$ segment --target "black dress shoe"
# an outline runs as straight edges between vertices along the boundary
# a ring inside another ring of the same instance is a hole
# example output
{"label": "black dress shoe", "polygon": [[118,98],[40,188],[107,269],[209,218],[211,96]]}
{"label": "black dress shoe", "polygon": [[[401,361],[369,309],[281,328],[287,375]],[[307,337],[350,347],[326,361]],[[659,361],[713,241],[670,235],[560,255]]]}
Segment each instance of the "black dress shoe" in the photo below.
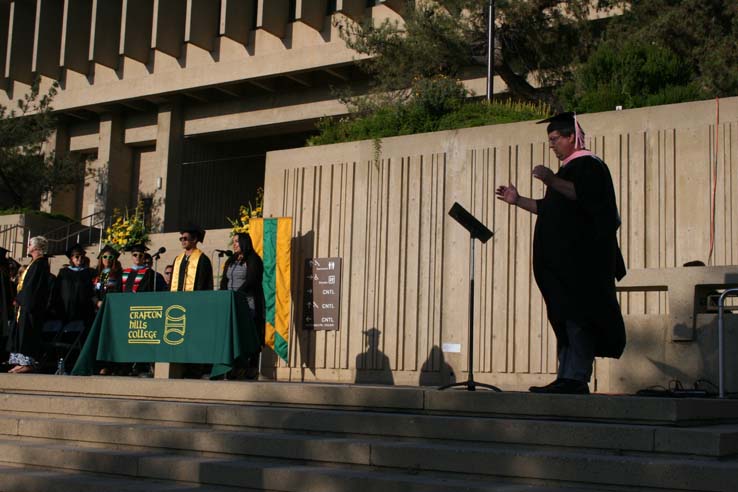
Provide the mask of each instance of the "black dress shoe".
{"label": "black dress shoe", "polygon": [[568,379],[558,379],[553,382],[545,386],[539,387],[533,386],[529,388],[530,392],[538,393],[559,394],[589,394],[588,384],[586,382]]}

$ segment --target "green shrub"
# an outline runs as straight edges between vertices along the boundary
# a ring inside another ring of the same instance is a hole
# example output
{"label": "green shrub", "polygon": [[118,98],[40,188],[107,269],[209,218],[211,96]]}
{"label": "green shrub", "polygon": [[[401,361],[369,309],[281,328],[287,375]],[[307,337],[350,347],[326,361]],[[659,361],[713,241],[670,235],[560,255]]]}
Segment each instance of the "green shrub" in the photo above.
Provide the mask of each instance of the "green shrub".
{"label": "green shrub", "polygon": [[592,112],[612,110],[617,106],[631,108],[696,100],[704,97],[695,82],[696,76],[692,68],[667,47],[633,41],[621,44],[611,41],[602,43],[581,67],[576,71],[574,82],[564,85],[557,93],[564,106],[583,112]]}
{"label": "green shrub", "polygon": [[405,103],[386,103],[347,117],[322,119],[316,124],[320,134],[308,139],[308,145],[320,145],[350,141],[374,139],[429,132],[544,118],[550,114],[550,108],[544,104],[521,103],[509,101],[489,102],[469,99],[467,92],[460,82],[440,76],[429,79],[420,79],[414,84],[411,97]]}

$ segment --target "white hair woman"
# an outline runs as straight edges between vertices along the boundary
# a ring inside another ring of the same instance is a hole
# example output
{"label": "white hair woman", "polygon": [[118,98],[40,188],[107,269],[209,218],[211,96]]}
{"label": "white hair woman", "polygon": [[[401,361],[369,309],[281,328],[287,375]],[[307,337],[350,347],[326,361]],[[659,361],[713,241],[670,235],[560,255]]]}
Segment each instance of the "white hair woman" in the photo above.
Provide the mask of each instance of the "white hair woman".
{"label": "white hair woman", "polygon": [[29,240],[27,254],[33,259],[19,280],[17,288],[18,293],[15,300],[16,310],[15,323],[8,341],[7,349],[10,353],[9,364],[14,366],[8,372],[13,373],[25,373],[34,371],[37,358],[41,350],[41,343],[42,327],[45,320],[49,296],[50,273],[48,260],[46,256],[48,241],[42,236],[36,236]]}

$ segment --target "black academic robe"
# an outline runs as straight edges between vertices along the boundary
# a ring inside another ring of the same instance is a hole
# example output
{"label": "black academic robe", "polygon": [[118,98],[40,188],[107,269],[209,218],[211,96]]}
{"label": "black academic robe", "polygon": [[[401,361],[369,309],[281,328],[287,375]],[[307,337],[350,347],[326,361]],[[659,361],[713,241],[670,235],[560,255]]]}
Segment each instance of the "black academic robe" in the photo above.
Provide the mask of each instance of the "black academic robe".
{"label": "black academic robe", "polygon": [[11,285],[9,273],[6,268],[0,267],[0,340],[6,340],[9,333],[9,322],[13,316],[12,302],[14,297]]}
{"label": "black academic robe", "polygon": [[54,297],[57,303],[56,311],[57,317],[66,324],[72,321],[83,321],[86,326],[90,326],[94,318],[94,271],[88,268],[84,268],[80,270],[74,270],[68,267],[60,270],[55,283],[56,294]]}
{"label": "black academic robe", "polygon": [[16,297],[16,302],[20,310],[20,316],[14,325],[7,343],[7,351],[14,353],[20,353],[26,356],[37,358],[41,350],[42,334],[42,329],[48,307],[50,279],[49,263],[47,257],[41,257],[31,263],[25,275],[23,285]]}
{"label": "black academic robe", "polygon": [[[194,291],[205,290],[213,290],[213,275],[212,264],[208,256],[202,253],[197,264],[194,286]],[[175,291],[184,291],[185,280],[186,278],[188,262],[183,260],[186,258],[182,252],[182,260],[180,264],[178,284]]]}
{"label": "black academic robe", "polygon": [[569,200],[551,187],[547,188],[544,198],[537,201],[537,215],[533,243],[533,266],[535,278],[546,304],[548,317],[560,344],[567,344],[566,321],[571,320],[595,335],[595,356],[618,358],[623,352],[626,340],[624,323],[615,291],[615,278],[622,278],[626,274],[617,241],[616,232],[620,224],[612,179],[606,164],[598,158],[586,156],[572,160],[555,174],[560,178],[572,182],[576,192],[576,200]]}

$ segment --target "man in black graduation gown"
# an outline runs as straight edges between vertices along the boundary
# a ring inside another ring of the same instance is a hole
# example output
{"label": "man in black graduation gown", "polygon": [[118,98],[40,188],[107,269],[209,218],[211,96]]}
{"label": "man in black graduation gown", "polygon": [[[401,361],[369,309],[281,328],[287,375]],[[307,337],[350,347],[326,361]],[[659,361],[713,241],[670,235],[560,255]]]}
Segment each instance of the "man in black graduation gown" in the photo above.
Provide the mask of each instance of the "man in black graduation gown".
{"label": "man in black graduation gown", "polygon": [[204,241],[205,231],[198,226],[190,224],[180,229],[180,243],[185,251],[176,257],[174,263],[170,289],[174,291],[184,291],[213,290],[213,274],[212,265],[208,257],[197,247],[197,243]]}
{"label": "man in black graduation gown", "polygon": [[155,281],[154,272],[145,263],[145,255],[148,248],[142,244],[131,245],[126,249],[131,253],[132,263],[131,267],[124,269],[121,276],[121,292],[149,292],[154,290]]}
{"label": "man in black graduation gown", "polygon": [[91,326],[94,316],[94,271],[85,266],[86,251],[80,244],[75,244],[65,252],[71,263],[59,271],[55,284],[56,313],[65,325],[74,322],[82,322],[86,328]]}
{"label": "man in black graduation gown", "polygon": [[546,386],[529,388],[531,392],[587,394],[595,356],[619,358],[625,348],[625,328],[615,289],[615,280],[625,276],[625,267],[617,242],[616,232],[620,224],[612,179],[607,164],[584,147],[584,135],[573,113],[563,113],[546,120],[549,146],[562,164],[557,173],[542,165],[533,168],[533,176],[547,185],[544,197],[537,200],[521,196],[512,184],[496,189],[497,198],[537,215],[533,244],[533,268],[536,281],[546,304],[548,318],[556,335],[559,365],[557,379]]}

